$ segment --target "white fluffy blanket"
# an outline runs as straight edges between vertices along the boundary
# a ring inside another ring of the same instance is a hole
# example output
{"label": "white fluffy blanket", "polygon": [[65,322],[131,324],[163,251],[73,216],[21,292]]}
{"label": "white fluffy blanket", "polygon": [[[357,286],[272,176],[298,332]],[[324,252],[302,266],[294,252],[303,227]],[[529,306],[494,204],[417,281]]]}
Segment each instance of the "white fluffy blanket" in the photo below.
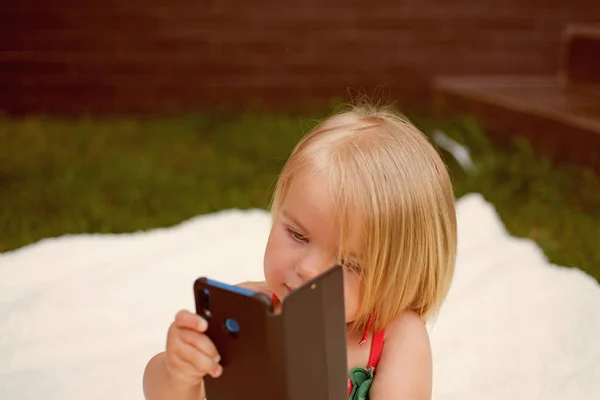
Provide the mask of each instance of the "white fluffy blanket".
{"label": "white fluffy blanket", "polygon": [[[0,399],[47,400],[134,400],[143,398],[141,384],[143,369],[150,356],[163,349],[167,326],[179,308],[193,309],[192,283],[196,277],[204,275],[231,283],[262,278],[262,255],[269,228],[270,217],[263,210],[243,211],[231,210],[195,218],[172,228],[124,235],[76,235],[44,240],[16,251],[0,255]],[[436,321],[429,326],[434,357],[434,396],[435,400],[490,399],[600,399],[600,285],[580,270],[551,266],[534,243],[508,236],[492,207],[475,193],[459,200],[459,255],[455,280],[445,306]]]}

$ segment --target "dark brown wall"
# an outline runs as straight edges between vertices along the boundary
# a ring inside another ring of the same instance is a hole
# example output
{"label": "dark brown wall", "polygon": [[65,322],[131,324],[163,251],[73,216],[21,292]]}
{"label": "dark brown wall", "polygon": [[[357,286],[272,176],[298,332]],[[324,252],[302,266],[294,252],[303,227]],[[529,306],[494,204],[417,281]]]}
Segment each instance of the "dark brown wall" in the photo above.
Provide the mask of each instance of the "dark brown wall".
{"label": "dark brown wall", "polygon": [[222,104],[241,105],[257,99],[280,105],[346,94],[345,87],[364,88],[369,92],[379,84],[391,89],[391,96],[418,104],[427,98],[426,78],[433,74],[510,73],[551,73],[557,71],[560,34],[567,22],[600,22],[600,8],[597,1],[517,0],[493,1],[469,0],[374,0],[371,6],[368,0],[254,0],[152,0],[104,1],[58,0],[54,6],[49,0],[24,0],[4,3],[0,11],[0,108],[12,112],[146,112],[185,111],[206,105]]}

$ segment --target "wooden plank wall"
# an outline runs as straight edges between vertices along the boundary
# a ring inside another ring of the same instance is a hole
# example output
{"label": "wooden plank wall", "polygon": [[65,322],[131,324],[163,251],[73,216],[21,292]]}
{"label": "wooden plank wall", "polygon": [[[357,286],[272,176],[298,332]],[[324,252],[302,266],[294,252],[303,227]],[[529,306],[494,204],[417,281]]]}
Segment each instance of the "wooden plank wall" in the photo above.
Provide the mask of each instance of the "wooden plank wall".
{"label": "wooden plank wall", "polygon": [[294,1],[290,0],[150,0],[106,1],[46,0],[22,0],[6,3],[0,11],[0,110],[15,114],[46,112],[65,114],[92,113],[154,113],[191,111],[209,105],[246,106],[255,102],[275,106],[288,106],[346,94],[348,87],[363,88],[370,94],[378,85],[388,88],[392,96],[410,104],[421,105],[429,100],[428,79],[435,74],[512,73],[527,74],[556,72],[558,68],[560,35],[567,22],[600,22],[600,7],[596,0],[507,0],[500,2],[473,0],[317,0]]}

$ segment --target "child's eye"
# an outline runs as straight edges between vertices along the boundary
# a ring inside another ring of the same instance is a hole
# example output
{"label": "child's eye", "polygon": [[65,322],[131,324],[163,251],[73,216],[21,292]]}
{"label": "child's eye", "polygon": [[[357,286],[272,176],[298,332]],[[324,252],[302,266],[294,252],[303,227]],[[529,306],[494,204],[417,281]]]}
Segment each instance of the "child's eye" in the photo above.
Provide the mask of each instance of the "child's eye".
{"label": "child's eye", "polygon": [[291,235],[293,239],[299,242],[307,242],[308,240],[305,236],[293,229],[289,227],[285,227],[286,231]]}

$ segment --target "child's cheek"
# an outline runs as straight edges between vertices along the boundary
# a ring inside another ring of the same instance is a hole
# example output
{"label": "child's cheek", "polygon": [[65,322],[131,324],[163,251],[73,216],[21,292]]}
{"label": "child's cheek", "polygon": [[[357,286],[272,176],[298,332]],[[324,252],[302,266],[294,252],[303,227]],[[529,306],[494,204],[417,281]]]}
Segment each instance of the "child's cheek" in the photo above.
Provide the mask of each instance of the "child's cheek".
{"label": "child's cheek", "polygon": [[360,301],[360,282],[359,278],[355,276],[345,275],[344,280],[345,309],[346,319],[347,323],[351,322],[355,320],[358,312]]}

